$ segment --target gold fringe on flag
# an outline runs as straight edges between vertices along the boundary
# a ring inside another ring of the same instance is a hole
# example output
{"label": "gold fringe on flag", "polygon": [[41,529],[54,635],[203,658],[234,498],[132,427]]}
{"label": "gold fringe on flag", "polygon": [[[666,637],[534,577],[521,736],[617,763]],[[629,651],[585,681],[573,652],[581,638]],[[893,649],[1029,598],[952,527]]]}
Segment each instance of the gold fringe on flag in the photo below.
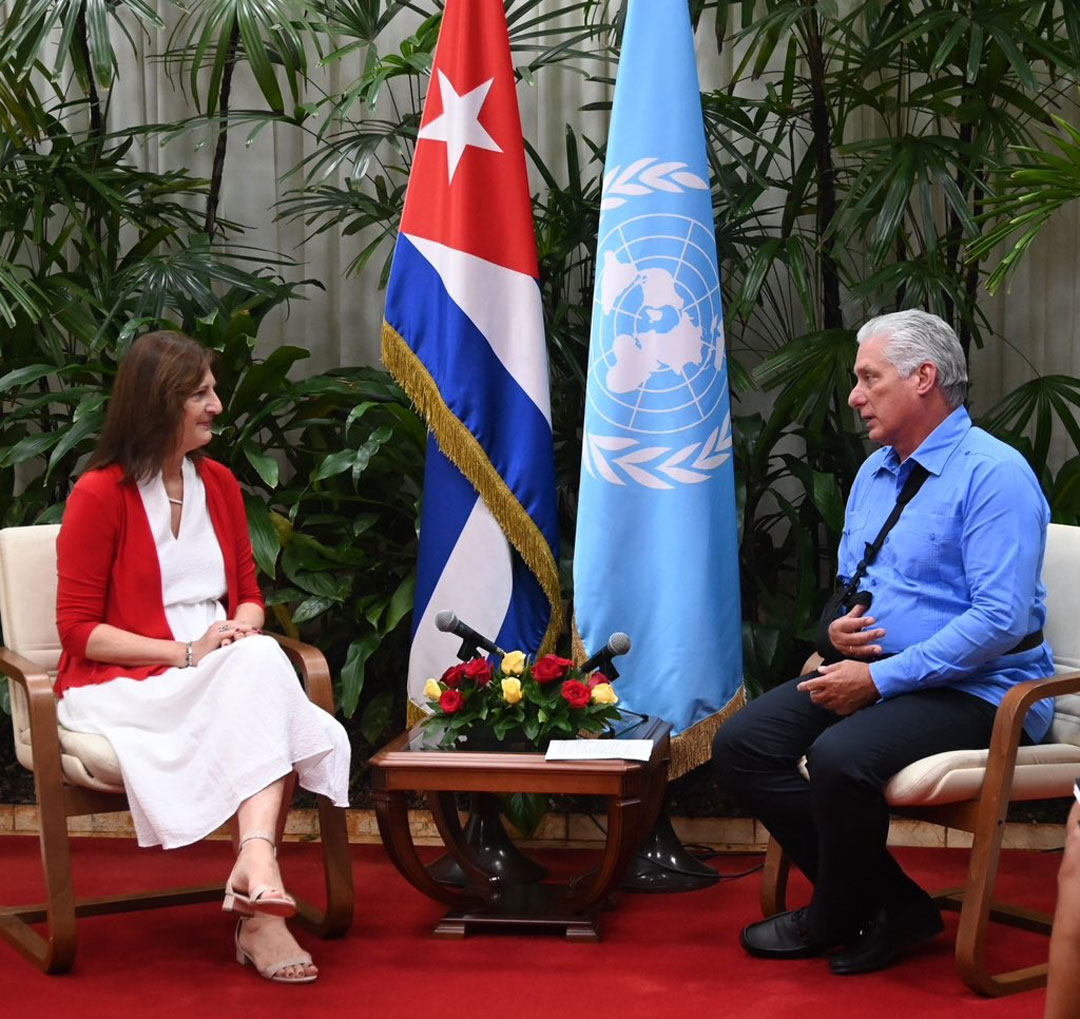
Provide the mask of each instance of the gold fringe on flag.
{"label": "gold fringe on flag", "polygon": [[432,714],[419,705],[415,704],[412,700],[408,700],[406,706],[407,710],[406,723],[406,728],[410,729],[415,725],[427,718]]}
{"label": "gold fringe on flag", "polygon": [[669,779],[676,779],[710,760],[714,736],[722,724],[745,705],[746,701],[745,687],[741,684],[730,701],[719,711],[698,722],[671,739],[670,748]]}
{"label": "gold fringe on flag", "polygon": [[541,654],[551,652],[564,624],[557,564],[550,546],[540,529],[510,489],[477,439],[447,406],[434,380],[424,364],[396,330],[384,321],[382,329],[382,358],[388,369],[412,400],[433,433],[440,449],[472,484],[513,546],[536,577],[551,607],[550,619],[539,650]]}
{"label": "gold fringe on flag", "polygon": [[[670,741],[669,781],[676,779],[710,760],[713,739],[720,726],[732,715],[746,704],[746,687],[740,683],[739,688],[724,707],[675,736]],[[572,622],[572,657],[578,665],[587,658],[588,652],[585,647],[574,618]]]}

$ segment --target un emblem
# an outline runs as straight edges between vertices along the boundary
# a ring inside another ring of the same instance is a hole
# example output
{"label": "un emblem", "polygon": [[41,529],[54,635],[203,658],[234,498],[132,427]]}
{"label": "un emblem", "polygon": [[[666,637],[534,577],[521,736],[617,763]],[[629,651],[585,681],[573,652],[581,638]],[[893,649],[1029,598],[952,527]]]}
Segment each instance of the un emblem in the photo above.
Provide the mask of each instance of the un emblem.
{"label": "un emblem", "polygon": [[694,218],[666,213],[653,213],[625,219],[602,237],[598,245],[588,397],[593,413],[586,437],[586,469],[620,485],[629,480],[659,489],[707,480],[710,471],[729,457],[730,445],[721,296],[710,229]]}
{"label": "un emblem", "polygon": [[724,399],[724,351],[720,287],[713,259],[713,237],[702,223],[684,216],[651,214],[625,220],[599,241],[593,314],[594,324],[591,401],[600,418],[629,433],[668,434],[690,429],[710,420]]}

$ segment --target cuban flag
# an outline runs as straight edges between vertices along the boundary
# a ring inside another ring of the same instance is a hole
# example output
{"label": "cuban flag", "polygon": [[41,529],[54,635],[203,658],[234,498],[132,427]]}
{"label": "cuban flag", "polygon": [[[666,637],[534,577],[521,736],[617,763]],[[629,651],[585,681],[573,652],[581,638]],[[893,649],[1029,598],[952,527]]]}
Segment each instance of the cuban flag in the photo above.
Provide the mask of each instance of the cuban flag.
{"label": "cuban flag", "polygon": [[[607,147],[598,235],[574,568],[575,622],[585,649],[601,648],[613,631],[626,631],[634,643],[627,657],[619,660],[618,692],[623,707],[671,721],[694,765],[708,759],[712,733],[723,718],[742,704],[741,622],[731,425],[720,288],[701,105],[687,0],[631,0],[627,13]],[[673,744],[673,773],[684,771],[676,760]]]}
{"label": "cuban flag", "polygon": [[548,371],[531,203],[505,15],[502,0],[447,0],[388,286],[382,342],[383,360],[426,418],[429,430],[408,682],[409,700],[421,706],[423,684],[455,662],[460,640],[434,628],[435,614],[446,609],[503,648],[535,653],[550,648],[562,625],[557,567],[557,520]]}

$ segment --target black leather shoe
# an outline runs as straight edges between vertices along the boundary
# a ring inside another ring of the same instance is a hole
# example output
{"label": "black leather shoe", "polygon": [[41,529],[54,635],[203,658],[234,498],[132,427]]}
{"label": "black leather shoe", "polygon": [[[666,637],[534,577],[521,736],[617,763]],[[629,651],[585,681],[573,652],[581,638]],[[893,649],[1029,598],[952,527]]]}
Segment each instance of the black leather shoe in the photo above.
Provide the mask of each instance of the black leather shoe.
{"label": "black leather shoe", "polygon": [[741,931],[740,940],[742,947],[751,955],[764,958],[785,959],[796,959],[824,955],[829,946],[816,942],[806,928],[806,909],[802,908],[778,914],[764,921],[749,925]]}
{"label": "black leather shoe", "polygon": [[878,971],[891,965],[909,948],[942,932],[944,927],[939,910],[928,901],[927,905],[920,904],[918,908],[891,914],[879,909],[874,918],[866,923],[855,940],[830,959],[830,970],[837,975],[853,975]]}

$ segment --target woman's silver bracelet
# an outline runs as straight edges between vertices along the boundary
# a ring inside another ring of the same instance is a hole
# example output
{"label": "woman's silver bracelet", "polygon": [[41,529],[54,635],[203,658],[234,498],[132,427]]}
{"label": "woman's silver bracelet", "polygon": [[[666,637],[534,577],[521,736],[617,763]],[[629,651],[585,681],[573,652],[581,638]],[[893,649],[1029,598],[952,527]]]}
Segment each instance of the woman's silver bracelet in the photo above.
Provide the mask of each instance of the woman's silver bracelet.
{"label": "woman's silver bracelet", "polygon": [[193,657],[192,642],[188,641],[186,644],[185,657],[185,667],[189,668],[193,666]]}

